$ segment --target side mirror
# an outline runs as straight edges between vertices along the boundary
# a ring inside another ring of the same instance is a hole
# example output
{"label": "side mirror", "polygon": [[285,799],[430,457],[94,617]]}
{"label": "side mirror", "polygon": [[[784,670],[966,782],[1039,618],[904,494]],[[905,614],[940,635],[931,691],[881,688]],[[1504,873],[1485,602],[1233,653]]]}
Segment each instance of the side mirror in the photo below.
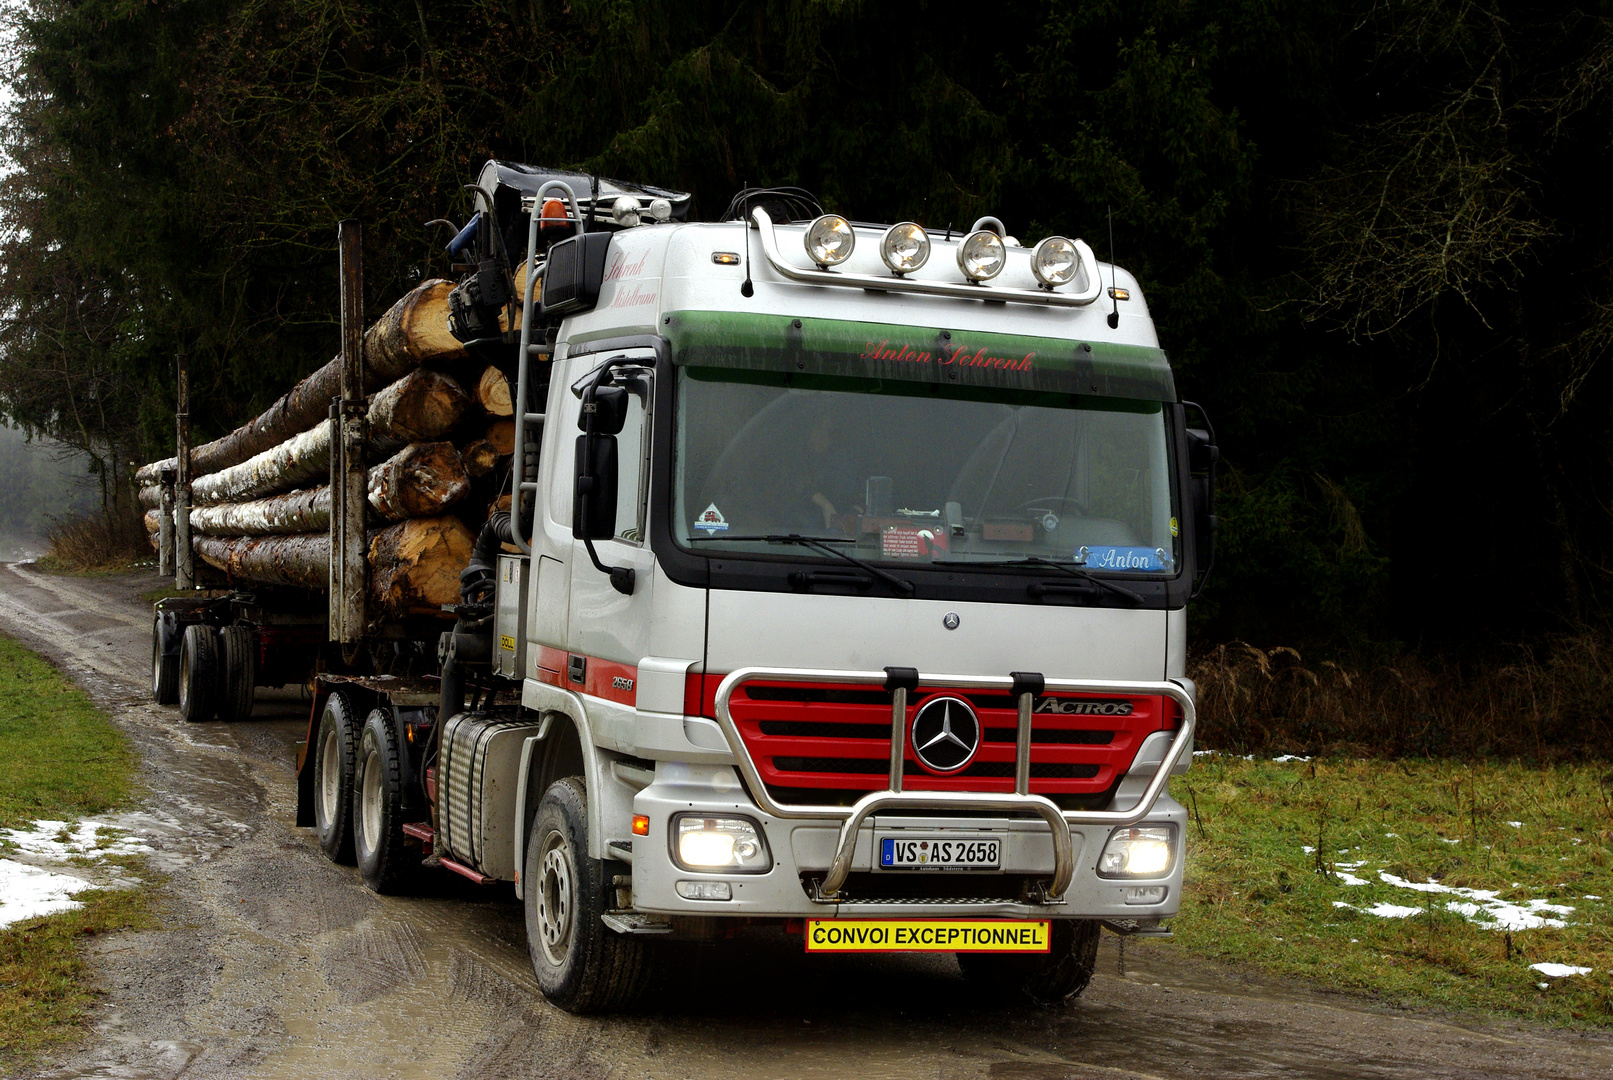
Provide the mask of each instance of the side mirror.
{"label": "side mirror", "polygon": [[1189,469],[1189,488],[1194,525],[1195,547],[1195,565],[1199,579],[1193,595],[1200,591],[1214,563],[1215,543],[1218,521],[1215,511],[1215,476],[1220,456],[1213,429],[1203,408],[1194,403],[1184,402],[1184,406],[1197,411],[1204,426],[1186,428]]}
{"label": "side mirror", "polygon": [[[576,439],[576,472],[573,509],[573,531],[577,539],[587,540],[610,539],[615,535],[616,524],[618,469],[616,434],[596,433],[592,436],[582,435]],[[622,424],[619,420],[615,430],[619,431]]]}
{"label": "side mirror", "polygon": [[619,434],[625,425],[629,401],[627,387],[612,385],[604,385],[592,388],[584,394],[578,425],[580,430],[591,430],[597,435],[615,436]]}

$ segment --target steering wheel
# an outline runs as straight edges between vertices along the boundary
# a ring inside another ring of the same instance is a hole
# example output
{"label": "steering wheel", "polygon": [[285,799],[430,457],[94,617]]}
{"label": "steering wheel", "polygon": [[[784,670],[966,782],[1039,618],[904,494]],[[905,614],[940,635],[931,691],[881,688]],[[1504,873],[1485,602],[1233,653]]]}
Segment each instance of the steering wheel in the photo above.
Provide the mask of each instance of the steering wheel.
{"label": "steering wheel", "polygon": [[1049,495],[1030,499],[1023,502],[1012,508],[1008,513],[1019,513],[1050,504],[1054,504],[1067,511],[1072,508],[1075,513],[1081,516],[1090,516],[1089,512],[1082,502],[1070,496]]}

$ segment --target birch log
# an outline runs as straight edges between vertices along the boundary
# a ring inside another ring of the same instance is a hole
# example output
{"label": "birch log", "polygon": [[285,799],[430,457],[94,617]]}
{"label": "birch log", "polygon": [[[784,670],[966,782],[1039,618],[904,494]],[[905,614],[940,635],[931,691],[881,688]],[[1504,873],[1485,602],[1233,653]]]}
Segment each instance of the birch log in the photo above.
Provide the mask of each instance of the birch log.
{"label": "birch log", "polygon": [[[447,330],[447,298],[453,287],[451,282],[433,279],[417,286],[368,329],[365,336],[365,389],[388,385],[426,360],[463,358],[463,346]],[[194,477],[216,472],[241,463],[287,440],[325,418],[330,402],[340,391],[341,361],[339,355],[298,384],[256,418],[227,435],[191,450],[191,472]],[[157,483],[161,469],[178,465],[175,457],[143,466],[134,476],[141,486]]]}
{"label": "birch log", "polygon": [[[474,540],[468,528],[454,516],[408,520],[368,534],[369,591],[372,617],[396,617],[415,610],[439,613],[441,605],[456,603],[459,598],[459,573],[468,563]],[[206,562],[238,580],[318,590],[328,590],[330,545],[328,532],[287,536],[225,538],[201,535],[194,537],[195,550]]]}
{"label": "birch log", "polygon": [[513,409],[511,387],[505,375],[495,366],[488,366],[481,375],[475,390],[475,396],[482,409],[492,417],[509,417],[513,415]]}

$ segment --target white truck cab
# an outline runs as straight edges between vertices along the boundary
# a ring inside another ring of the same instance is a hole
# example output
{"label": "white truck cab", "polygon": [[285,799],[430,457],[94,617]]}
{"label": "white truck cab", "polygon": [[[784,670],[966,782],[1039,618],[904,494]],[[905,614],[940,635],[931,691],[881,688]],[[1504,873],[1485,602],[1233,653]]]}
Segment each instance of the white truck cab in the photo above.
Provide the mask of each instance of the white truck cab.
{"label": "white truck cab", "polygon": [[1164,787],[1192,762],[1193,686],[1185,677],[1187,600],[1210,562],[1213,438],[1180,399],[1137,281],[1064,237],[1023,247],[990,218],[965,233],[849,222],[792,191],[746,193],[731,221],[675,221],[676,194],[489,164],[481,197],[490,221],[513,186],[528,247],[498,342],[516,345],[516,450],[511,513],[493,521],[473,557],[459,627],[445,638],[435,753],[420,763],[430,820],[411,827],[447,866],[482,880],[512,880],[525,905],[533,962],[546,995],[575,1011],[620,1006],[636,993],[658,937],[703,937],[737,919],[776,924],[814,948],[956,951],[967,973],[1050,1002],[1076,995],[1090,978],[1100,924],[1122,933],[1155,933],[1180,904],[1185,813]]}

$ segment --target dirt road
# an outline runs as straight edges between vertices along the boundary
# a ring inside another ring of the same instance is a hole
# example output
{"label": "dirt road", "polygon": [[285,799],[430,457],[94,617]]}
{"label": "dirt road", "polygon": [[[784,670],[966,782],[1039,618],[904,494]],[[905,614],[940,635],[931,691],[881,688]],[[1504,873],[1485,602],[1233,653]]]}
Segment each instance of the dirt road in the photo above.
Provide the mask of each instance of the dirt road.
{"label": "dirt road", "polygon": [[1074,1006],[1054,1012],[1015,1012],[981,1000],[963,983],[951,958],[808,958],[795,940],[763,937],[678,954],[676,974],[656,1009],[631,1017],[577,1019],[550,1007],[539,997],[527,962],[520,906],[508,889],[482,890],[444,874],[433,895],[398,899],[370,895],[352,870],[325,862],[309,831],[294,828],[293,746],[305,729],[307,707],[294,692],[262,692],[251,723],[187,725],[148,699],[149,607],[139,595],[159,585],[153,575],[67,580],[0,564],[0,628],[48,655],[86,687],[132,737],[144,757],[145,804],[129,822],[159,851],[154,860],[170,875],[160,897],[160,929],[103,940],[92,946],[106,993],[87,1041],[34,1075],[54,1078],[593,1077],[679,1079],[688,1077],[939,1078],[1307,1077],[1311,1078],[1602,1077],[1613,1075],[1613,1039],[1511,1027],[1475,1027],[1382,1009],[1356,998],[1263,981],[1180,957],[1167,942],[1130,948],[1122,977],[1112,938],[1106,938],[1098,978]]}

